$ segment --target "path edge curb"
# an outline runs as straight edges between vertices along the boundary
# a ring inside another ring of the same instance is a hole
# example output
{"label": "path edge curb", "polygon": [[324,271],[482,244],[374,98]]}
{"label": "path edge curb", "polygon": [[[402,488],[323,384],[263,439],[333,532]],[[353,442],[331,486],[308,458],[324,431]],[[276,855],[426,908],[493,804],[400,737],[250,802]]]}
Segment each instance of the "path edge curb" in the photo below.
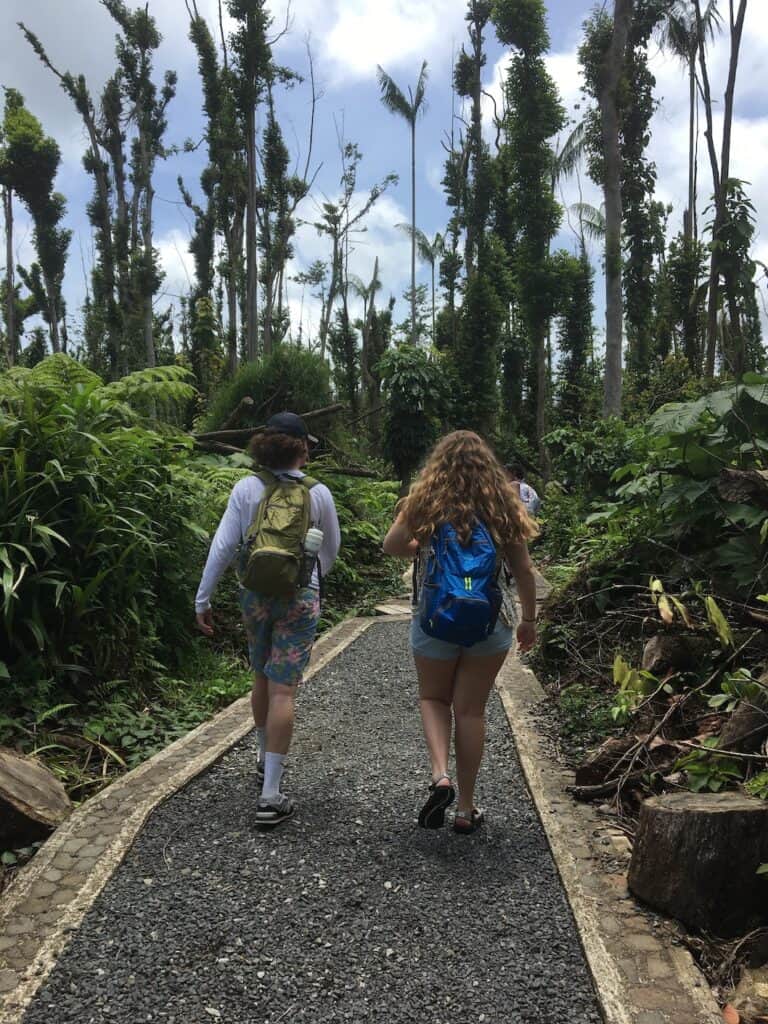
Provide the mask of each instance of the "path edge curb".
{"label": "path edge curb", "polygon": [[[148,817],[158,806],[215,763],[253,729],[249,696],[241,697],[213,717],[127,773],[73,811],[69,818],[58,828],[0,898],[0,939],[25,939],[25,933],[18,933],[18,922],[31,921],[40,925],[31,942],[37,939],[36,948],[22,969],[6,966],[11,959],[0,950],[0,995],[0,1024],[20,1024],[28,1006],[78,928],[88,910],[124,858]],[[305,678],[305,682],[332,661],[378,620],[372,617],[355,617],[343,621],[317,639]],[[67,888],[65,876],[60,887],[58,903],[44,877],[54,871],[61,874],[55,864],[79,843],[87,852],[94,844],[94,834],[104,840],[105,820],[112,823],[106,830],[108,838],[95,860],[88,856],[89,865],[77,888]],[[30,906],[42,902],[36,895],[44,884],[50,908],[30,918]],[[19,979],[12,987],[6,983],[13,974]]]}
{"label": "path edge curb", "polygon": [[[594,842],[598,835],[608,842],[606,821],[589,805],[576,805],[564,789],[573,776],[551,760],[535,722],[535,707],[548,698],[533,672],[512,657],[505,664],[496,683],[534,807],[541,822],[572,911],[598,999],[606,1024],[640,1024],[651,1020],[673,1024],[723,1024],[719,1006],[688,951],[680,947],[668,947],[648,918],[637,912],[622,875],[610,876],[623,882],[608,889],[601,871],[594,868],[601,852]],[[620,958],[616,933],[607,925],[607,916],[627,922],[641,949],[627,960]],[[651,960],[661,964],[669,973],[654,978],[648,967]]]}

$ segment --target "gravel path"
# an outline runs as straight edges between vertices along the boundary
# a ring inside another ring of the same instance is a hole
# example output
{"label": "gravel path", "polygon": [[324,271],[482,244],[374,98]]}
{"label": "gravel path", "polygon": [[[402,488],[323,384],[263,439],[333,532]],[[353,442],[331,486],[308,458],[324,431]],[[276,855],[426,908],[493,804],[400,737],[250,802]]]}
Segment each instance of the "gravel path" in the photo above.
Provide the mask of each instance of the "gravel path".
{"label": "gravel path", "polygon": [[301,803],[296,818],[266,835],[253,829],[255,755],[250,738],[155,812],[27,1012],[24,1024],[83,1024],[159,1022],[166,1024],[277,1024],[282,1021],[459,1024],[484,1021],[490,1024],[597,1024],[601,1019],[567,904],[524,784],[499,700],[494,697],[490,711],[489,744],[481,777],[480,802],[488,811],[488,829],[473,837],[417,829],[415,819],[429,779],[420,733],[406,623],[378,623],[305,686],[286,786]]}

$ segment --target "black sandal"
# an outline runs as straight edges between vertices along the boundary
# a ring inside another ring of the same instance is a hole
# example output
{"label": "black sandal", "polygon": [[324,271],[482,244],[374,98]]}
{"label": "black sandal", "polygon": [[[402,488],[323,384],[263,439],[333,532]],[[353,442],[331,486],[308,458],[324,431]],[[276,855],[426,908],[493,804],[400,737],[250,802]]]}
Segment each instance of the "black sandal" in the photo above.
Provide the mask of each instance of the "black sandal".
{"label": "black sandal", "polygon": [[[420,827],[428,829],[437,829],[443,826],[445,818],[445,811],[453,802],[456,795],[454,787],[450,783],[450,779],[448,775],[443,775],[429,786],[430,796],[419,812],[418,823]],[[450,784],[442,787],[437,784],[446,778]]]}
{"label": "black sandal", "polygon": [[462,834],[470,834],[480,829],[484,822],[484,813],[476,808],[473,808],[469,814],[463,812],[455,814],[453,827],[455,832]]}

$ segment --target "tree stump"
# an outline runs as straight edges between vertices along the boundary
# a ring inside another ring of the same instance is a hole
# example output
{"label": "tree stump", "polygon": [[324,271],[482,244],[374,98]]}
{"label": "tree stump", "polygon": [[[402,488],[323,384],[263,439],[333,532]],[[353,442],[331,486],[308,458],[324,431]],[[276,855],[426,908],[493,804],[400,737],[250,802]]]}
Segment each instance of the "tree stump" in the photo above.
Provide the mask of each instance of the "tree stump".
{"label": "tree stump", "polygon": [[768,803],[735,793],[686,793],[664,794],[647,800],[642,804],[627,882],[631,891],[651,907],[678,919],[691,928],[703,930],[722,938],[735,937],[768,920],[768,881],[756,873],[761,863],[768,862]]}
{"label": "tree stump", "polygon": [[42,838],[64,821],[71,811],[72,805],[62,785],[56,777],[37,760],[6,748],[0,748],[0,843],[27,842]]}

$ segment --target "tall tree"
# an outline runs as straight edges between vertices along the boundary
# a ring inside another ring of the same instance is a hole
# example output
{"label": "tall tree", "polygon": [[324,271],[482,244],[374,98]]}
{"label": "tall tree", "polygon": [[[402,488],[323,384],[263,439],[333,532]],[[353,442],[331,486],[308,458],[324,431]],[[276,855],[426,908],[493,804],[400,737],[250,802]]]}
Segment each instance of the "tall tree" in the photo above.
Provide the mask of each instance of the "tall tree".
{"label": "tall tree", "polygon": [[427,76],[427,62],[423,61],[415,88],[408,87],[408,99],[389,75],[378,65],[377,70],[382,102],[388,110],[404,118],[410,127],[411,151],[411,225],[413,232],[411,247],[411,344],[417,343],[416,279],[416,237],[416,121],[425,108],[425,96]]}
{"label": "tall tree", "polygon": [[493,6],[490,0],[469,0],[465,20],[467,24],[470,46],[469,53],[462,47],[455,64],[453,83],[456,94],[470,101],[470,111],[465,146],[466,152],[464,156],[468,179],[473,185],[466,188],[464,209],[465,239],[465,272],[468,277],[475,265],[489,215],[492,190],[490,179],[491,169],[488,148],[483,138],[482,127],[482,72],[486,62],[484,31],[490,19]]}
{"label": "tall tree", "polygon": [[246,176],[247,193],[245,223],[246,282],[245,295],[245,350],[248,361],[255,360],[258,354],[258,251],[257,230],[258,176],[256,110],[263,99],[269,82],[273,80],[275,70],[267,34],[272,21],[265,0],[227,0],[227,10],[236,24],[230,40],[236,82],[235,87],[240,115],[245,126]]}
{"label": "tall tree", "polygon": [[345,293],[345,262],[352,233],[361,229],[365,218],[373,206],[388,187],[397,182],[397,176],[391,173],[371,188],[360,206],[354,207],[358,168],[362,155],[357,144],[345,142],[340,135],[339,144],[342,166],[340,198],[336,202],[327,201],[322,204],[320,218],[311,223],[319,234],[327,237],[331,241],[330,278],[321,309],[319,331],[320,353],[324,358],[336,302]]}
{"label": "tall tree", "polygon": [[161,282],[153,242],[154,173],[157,160],[166,156],[163,140],[167,126],[166,110],[176,91],[177,75],[172,71],[166,71],[160,91],[153,80],[153,57],[162,40],[155,21],[148,13],[148,6],[130,11],[122,0],[101,0],[122,31],[117,37],[116,48],[122,92],[128,107],[128,123],[135,125],[135,135],[132,141],[130,162],[133,187],[131,257],[136,269],[133,274],[136,299],[141,307],[141,315],[145,366],[154,366],[156,360],[154,334],[153,300]]}
{"label": "tall tree", "polygon": [[587,87],[598,102],[604,163],[603,178],[606,229],[605,242],[606,320],[604,402],[605,416],[620,415],[622,398],[623,309],[622,300],[622,157],[620,141],[621,124],[620,91],[625,72],[628,40],[634,13],[633,0],[614,0],[611,28],[603,50],[595,62],[584,44],[580,50],[580,59],[587,73]]}
{"label": "tall tree", "polygon": [[93,298],[87,302],[85,332],[91,343],[91,359],[113,378],[138,367],[155,363],[153,299],[160,286],[161,276],[153,243],[153,178],[157,160],[167,154],[162,140],[166,129],[165,109],[175,93],[176,73],[167,71],[159,88],[152,79],[154,54],[162,39],[146,7],[130,11],[122,0],[100,0],[120,29],[116,39],[117,70],[107,81],[96,103],[83,76],[57,70],[38,38],[21,23],[23,33],[45,66],[54,74],[82,117],[89,144],[82,162],[94,181],[94,195],[87,209],[94,230],[97,258],[92,274]]}
{"label": "tall tree", "polygon": [[498,160],[504,185],[499,202],[499,233],[504,239],[515,283],[515,300],[523,322],[530,352],[527,391],[528,401],[542,458],[546,462],[543,439],[547,431],[549,384],[547,337],[554,306],[554,278],[549,249],[560,222],[561,210],[554,197],[552,183],[555,154],[551,140],[564,127],[565,115],[556,86],[546,66],[545,56],[549,43],[544,0],[534,0],[521,4],[515,0],[496,0],[493,11],[494,22],[500,42],[515,48],[504,84],[505,112],[502,122],[502,140]]}
{"label": "tall tree", "polygon": [[224,282],[226,297],[227,370],[230,376],[236,372],[238,361],[238,292],[242,271],[245,209],[247,202],[247,177],[243,123],[238,115],[235,74],[230,69],[225,38],[222,34],[222,55],[220,59],[213,34],[193,0],[188,10],[190,17],[190,36],[198,55],[198,66],[203,92],[203,107],[206,119],[205,136],[208,149],[208,162],[201,175],[201,187],[206,200],[205,207],[199,207],[180,181],[183,198],[195,214],[195,233],[190,245],[195,260],[196,286],[191,302],[193,317],[197,298],[211,297],[215,273],[214,259],[216,232],[223,238],[223,249],[219,269]]}
{"label": "tall tree", "polygon": [[[721,277],[724,277],[730,316],[730,330],[738,338],[741,334],[741,320],[738,302],[738,281],[734,275],[724,270],[723,252],[720,243],[722,234],[727,228],[732,133],[736,80],[748,0],[738,0],[738,10],[735,0],[729,0],[729,30],[730,52],[723,115],[723,127],[721,149],[718,157],[714,134],[713,100],[706,49],[699,46],[698,57],[707,128],[705,133],[713,180],[714,210],[709,283],[705,372],[710,377],[714,376],[717,348]],[[696,22],[699,38],[705,38],[705,24],[702,0],[694,0]],[[737,347],[743,353],[743,344]]]}
{"label": "tall tree", "polygon": [[717,7],[718,0],[708,0],[702,12],[702,27],[704,35],[700,35],[693,0],[675,0],[661,23],[661,44],[682,63],[688,75],[689,94],[688,185],[688,205],[684,219],[684,236],[688,242],[697,239],[697,162],[698,140],[697,134],[698,108],[697,67],[699,50],[713,39],[723,21]]}
{"label": "tall tree", "polygon": [[15,89],[7,89],[2,133],[4,144],[0,152],[0,182],[23,202],[32,218],[33,238],[38,260],[26,271],[19,267],[20,276],[33,295],[37,308],[48,325],[52,350],[58,353],[62,347],[61,322],[64,316],[62,285],[71,232],[59,226],[66,208],[65,198],[54,190],[54,183],[61,160],[59,147],[53,138],[46,136],[40,123],[25,107],[23,97]]}
{"label": "tall tree", "polygon": [[[437,232],[431,240],[422,230],[416,229],[415,236],[419,257],[430,266],[431,278],[432,326],[432,342],[435,343],[436,335],[436,267],[445,250],[445,245],[443,235]],[[401,223],[395,226],[407,233],[409,237],[414,234],[412,225]]]}

